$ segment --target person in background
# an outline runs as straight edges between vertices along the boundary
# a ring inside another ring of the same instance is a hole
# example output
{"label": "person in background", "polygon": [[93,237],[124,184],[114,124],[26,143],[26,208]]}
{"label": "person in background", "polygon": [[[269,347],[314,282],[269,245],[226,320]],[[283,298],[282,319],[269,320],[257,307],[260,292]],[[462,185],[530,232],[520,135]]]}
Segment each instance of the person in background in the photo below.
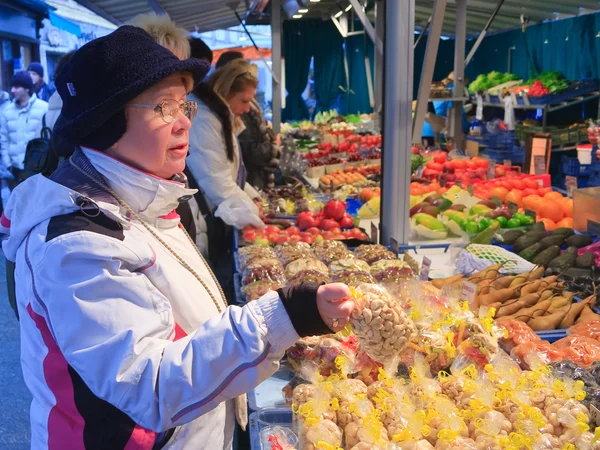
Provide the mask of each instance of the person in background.
{"label": "person in background", "polygon": [[178,181],[186,162],[188,132],[197,106],[185,99],[189,90],[205,76],[209,64],[193,59],[181,61],[137,27],[124,26],[79,48],[55,82],[63,100],[63,125],[55,130],[78,147],[50,178],[38,175],[29,178],[16,189],[0,222],[11,234],[2,244],[7,259],[16,263],[16,289],[20,319],[22,375],[33,396],[31,407],[31,449],[174,449],[231,450],[235,420],[233,401],[275,373],[286,350],[301,337],[339,332],[348,324],[354,305],[347,285],[307,283],[270,292],[242,307],[227,307],[212,273],[170,212],[191,190]]}
{"label": "person in background", "polygon": [[[279,165],[279,159],[281,155],[278,139],[274,134],[272,129],[264,119],[258,102],[253,97],[249,112],[242,114],[241,118],[245,127],[238,137],[247,174],[248,183],[258,189],[273,188],[275,181],[275,172]],[[222,53],[216,65],[217,69],[235,60],[242,60],[244,55],[236,50]]]}
{"label": "person in background", "polygon": [[244,54],[238,51],[226,51],[221,54],[215,66],[217,70],[221,68],[225,65],[231,61],[240,59],[244,59]]}
{"label": "person in background", "polygon": [[[45,118],[46,126],[52,130],[54,126],[60,115],[63,102],[57,90],[51,96],[48,102],[48,111]],[[62,56],[55,68],[55,79],[59,74],[74,53],[74,50]]]}
{"label": "person in background", "polygon": [[0,113],[9,103],[10,105],[10,96],[8,92],[0,90]]}
{"label": "person in background", "polygon": [[213,57],[213,52],[203,40],[199,38],[190,38],[189,41],[191,53],[191,57],[199,59],[207,62],[212,65]]}
{"label": "person in background", "polygon": [[32,62],[27,69],[32,79],[33,83],[33,91],[37,96],[40,99],[46,102],[48,102],[50,98],[54,91],[45,83],[44,78],[44,69],[41,63],[37,62]]}
{"label": "person in background", "polygon": [[28,72],[23,71],[15,73],[11,81],[11,93],[14,99],[0,112],[0,153],[3,175],[1,193],[3,205],[7,204],[8,197],[17,182],[19,173],[24,167],[24,158],[28,142],[41,135],[42,120],[48,109],[48,103],[38,98],[34,92],[33,81]]}

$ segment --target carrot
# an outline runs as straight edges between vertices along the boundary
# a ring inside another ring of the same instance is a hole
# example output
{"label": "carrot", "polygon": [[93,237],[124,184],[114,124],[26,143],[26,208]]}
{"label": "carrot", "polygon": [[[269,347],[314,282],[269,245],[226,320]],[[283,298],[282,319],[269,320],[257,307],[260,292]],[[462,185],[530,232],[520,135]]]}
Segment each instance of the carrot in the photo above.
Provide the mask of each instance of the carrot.
{"label": "carrot", "polygon": [[535,268],[530,272],[529,273],[528,280],[531,281],[539,279],[543,274],[545,272],[545,268],[543,266],[539,266]]}
{"label": "carrot", "polygon": [[593,300],[595,300],[595,295],[593,295],[579,302],[572,303],[569,311],[560,323],[558,328],[567,328],[574,324],[577,318],[586,306]]}
{"label": "carrot", "polygon": [[501,289],[487,293],[489,294],[479,296],[479,305],[486,306],[493,303],[500,302],[504,302],[512,298],[514,294],[514,290],[510,288]]}
{"label": "carrot", "polygon": [[546,330],[555,330],[559,325],[569,311],[568,306],[563,307],[548,315],[533,318],[526,323],[535,331]]}
{"label": "carrot", "polygon": [[515,313],[524,308],[532,306],[538,303],[540,298],[540,293],[533,293],[525,296],[521,297],[515,302],[506,302],[499,307],[497,309],[496,317],[503,317],[511,315]]}
{"label": "carrot", "polygon": [[450,277],[438,279],[434,279],[433,278],[432,283],[436,288],[441,289],[445,286],[453,284],[462,280],[465,277],[461,274],[459,274]]}

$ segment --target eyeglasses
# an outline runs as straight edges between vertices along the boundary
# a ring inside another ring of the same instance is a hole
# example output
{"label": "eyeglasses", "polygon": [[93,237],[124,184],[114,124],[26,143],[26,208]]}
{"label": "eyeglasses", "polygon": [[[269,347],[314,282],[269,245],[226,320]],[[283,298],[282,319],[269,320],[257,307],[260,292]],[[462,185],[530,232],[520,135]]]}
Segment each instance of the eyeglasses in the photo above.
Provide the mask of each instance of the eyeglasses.
{"label": "eyeglasses", "polygon": [[197,112],[198,107],[197,102],[193,101],[179,102],[175,100],[165,100],[158,104],[128,104],[128,106],[143,108],[152,108],[155,112],[159,113],[164,122],[168,124],[174,122],[178,113],[181,112],[190,120],[194,118]]}

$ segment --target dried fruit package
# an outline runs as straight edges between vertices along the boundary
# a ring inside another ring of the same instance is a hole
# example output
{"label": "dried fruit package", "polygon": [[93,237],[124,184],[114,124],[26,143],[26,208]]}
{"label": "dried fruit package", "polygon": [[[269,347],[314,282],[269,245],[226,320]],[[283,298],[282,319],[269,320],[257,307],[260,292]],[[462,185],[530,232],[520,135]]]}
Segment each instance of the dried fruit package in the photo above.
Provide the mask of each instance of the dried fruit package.
{"label": "dried fruit package", "polygon": [[523,343],[540,340],[539,336],[524,322],[515,320],[504,320],[498,321],[498,325],[506,330],[507,330],[507,335],[499,340],[499,343],[504,350],[509,353],[513,350],[513,348]]}
{"label": "dried fruit package", "polygon": [[570,327],[568,331],[570,335],[575,335],[588,337],[596,340],[600,342],[600,321],[590,321],[586,322],[577,323]]}
{"label": "dried fruit package", "polygon": [[413,272],[409,265],[405,262],[400,260],[379,260],[371,265],[371,275],[379,282],[386,282],[396,280],[413,276]]}
{"label": "dried fruit package", "polygon": [[383,288],[376,285],[364,284],[355,289],[351,288],[355,305],[351,318],[351,326],[360,343],[362,349],[374,360],[383,363],[391,361],[407,348],[408,344],[416,335],[417,331],[415,326],[395,299]]}
{"label": "dried fruit package", "polygon": [[282,282],[269,280],[261,280],[242,287],[241,290],[245,297],[246,302],[254,301],[260,298],[264,295],[271,291],[275,291],[281,288],[285,285],[285,281]]}
{"label": "dried fruit package", "polygon": [[348,258],[332,262],[329,268],[331,275],[332,282],[339,282],[355,287],[365,283],[375,283],[374,279],[370,274],[370,266],[363,260],[352,258]]}
{"label": "dried fruit package", "polygon": [[326,264],[330,264],[334,261],[341,259],[354,258],[354,254],[348,250],[344,243],[334,240],[327,240],[320,243],[314,244],[314,249],[316,257],[321,261]]}
{"label": "dried fruit package", "polygon": [[511,356],[517,360],[526,368],[530,368],[534,369],[552,362],[559,361],[564,359],[564,353],[562,349],[558,348],[546,341],[537,340],[523,343],[516,346],[511,352]]}
{"label": "dried fruit package", "polygon": [[302,258],[288,264],[285,269],[285,275],[288,281],[291,281],[308,277],[329,277],[329,271],[326,265],[320,261],[314,258]]}
{"label": "dried fruit package", "polygon": [[563,352],[565,358],[578,364],[584,367],[589,367],[593,363],[600,360],[600,343],[597,341],[591,338],[583,336],[569,336],[555,342],[554,347]]}
{"label": "dried fruit package", "polygon": [[392,260],[397,259],[395,254],[382,245],[376,244],[364,244],[357,247],[354,251],[355,256],[359,259],[366,261],[368,264],[372,264],[380,260]]}
{"label": "dried fruit package", "polygon": [[[270,259],[257,259],[243,270],[242,275],[242,285],[245,286],[260,281],[270,281],[284,284],[286,280],[283,268],[279,262],[275,263],[278,260]],[[264,262],[264,264],[255,264],[260,262]]]}
{"label": "dried fruit package", "polygon": [[271,258],[276,258],[276,255],[274,251],[271,247],[263,245],[252,245],[248,246],[239,248],[238,253],[238,257],[241,267],[242,268],[246,267],[251,261],[256,259]]}
{"label": "dried fruit package", "polygon": [[294,261],[301,258],[314,257],[310,245],[304,242],[289,242],[284,244],[279,245],[275,248],[275,252],[281,263],[285,266]]}

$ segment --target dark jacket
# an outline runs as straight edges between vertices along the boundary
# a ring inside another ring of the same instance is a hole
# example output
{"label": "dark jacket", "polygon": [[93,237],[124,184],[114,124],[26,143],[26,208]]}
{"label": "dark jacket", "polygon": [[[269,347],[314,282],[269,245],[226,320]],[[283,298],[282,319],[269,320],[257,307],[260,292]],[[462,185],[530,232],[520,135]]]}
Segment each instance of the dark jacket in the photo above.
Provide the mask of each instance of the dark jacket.
{"label": "dark jacket", "polygon": [[274,183],[274,171],[276,167],[278,150],[275,144],[275,138],[271,129],[267,127],[265,122],[260,114],[251,109],[249,113],[243,114],[241,117],[246,128],[238,137],[242,153],[244,163],[247,170],[247,182],[256,188],[261,189],[272,187]]}
{"label": "dark jacket", "polygon": [[37,96],[37,97],[46,102],[48,102],[50,98],[54,92],[55,91],[49,87],[44,81],[41,81],[34,85],[34,92]]}

